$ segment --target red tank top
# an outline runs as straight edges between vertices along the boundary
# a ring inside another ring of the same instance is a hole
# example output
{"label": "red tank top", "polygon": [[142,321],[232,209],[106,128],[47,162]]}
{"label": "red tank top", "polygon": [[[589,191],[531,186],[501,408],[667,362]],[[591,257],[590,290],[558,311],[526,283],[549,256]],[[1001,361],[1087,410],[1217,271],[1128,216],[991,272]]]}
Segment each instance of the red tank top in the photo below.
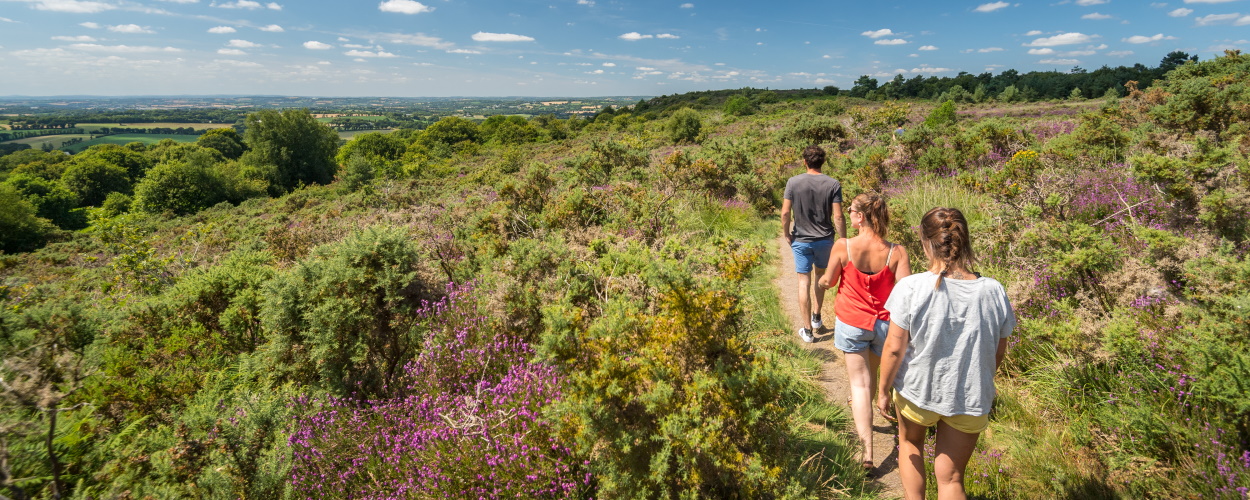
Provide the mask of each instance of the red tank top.
{"label": "red tank top", "polygon": [[889,321],[890,315],[883,307],[895,284],[895,277],[889,266],[894,244],[890,249],[885,266],[878,272],[871,274],[862,273],[850,260],[849,240],[847,240],[847,263],[842,271],[841,280],[835,304],[835,312],[837,319],[848,325],[872,331],[876,320]]}

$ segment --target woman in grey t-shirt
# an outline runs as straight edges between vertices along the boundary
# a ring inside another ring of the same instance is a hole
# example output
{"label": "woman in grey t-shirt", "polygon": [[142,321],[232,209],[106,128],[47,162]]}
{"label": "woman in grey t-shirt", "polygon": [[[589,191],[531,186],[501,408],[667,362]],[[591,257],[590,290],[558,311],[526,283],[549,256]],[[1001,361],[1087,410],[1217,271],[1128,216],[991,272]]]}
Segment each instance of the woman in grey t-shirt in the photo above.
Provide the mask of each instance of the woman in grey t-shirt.
{"label": "woman in grey t-shirt", "polygon": [[1017,323],[1003,286],[994,279],[982,277],[970,270],[974,259],[965,218],[957,208],[934,208],[922,217],[920,231],[922,247],[930,261],[929,271],[899,280],[885,304],[892,321],[882,357],[877,402],[884,415],[893,415],[891,404],[895,407],[899,426],[899,453],[900,475],[907,499],[923,499],[925,486],[923,446],[927,427],[937,425],[935,468],[939,499],[964,498],[963,475],[980,433],[988,426],[988,414],[995,396],[994,375],[1005,354],[1008,338]]}

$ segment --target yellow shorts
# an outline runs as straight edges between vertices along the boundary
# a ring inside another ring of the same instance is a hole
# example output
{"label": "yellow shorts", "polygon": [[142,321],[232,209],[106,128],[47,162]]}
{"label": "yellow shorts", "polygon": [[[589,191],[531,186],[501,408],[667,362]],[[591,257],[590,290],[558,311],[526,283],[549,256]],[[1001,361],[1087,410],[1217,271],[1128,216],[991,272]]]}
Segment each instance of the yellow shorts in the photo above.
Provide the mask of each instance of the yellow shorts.
{"label": "yellow shorts", "polygon": [[932,427],[940,420],[945,422],[953,428],[962,432],[972,434],[977,434],[985,430],[989,423],[989,414],[980,416],[962,415],[944,416],[934,412],[920,408],[902,396],[895,390],[893,394],[893,402],[900,415],[908,420],[926,427]]}

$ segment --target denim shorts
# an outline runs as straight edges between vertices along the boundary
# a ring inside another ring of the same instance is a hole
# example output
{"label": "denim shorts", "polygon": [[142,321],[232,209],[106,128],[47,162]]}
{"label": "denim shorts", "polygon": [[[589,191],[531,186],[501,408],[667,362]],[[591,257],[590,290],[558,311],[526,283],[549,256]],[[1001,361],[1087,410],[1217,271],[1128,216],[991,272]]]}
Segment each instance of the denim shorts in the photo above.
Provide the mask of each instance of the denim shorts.
{"label": "denim shorts", "polygon": [[873,330],[863,329],[845,324],[839,319],[835,319],[834,335],[834,346],[838,349],[848,353],[857,353],[869,349],[879,357],[882,353],[885,342],[889,329],[889,321],[876,320]]}
{"label": "denim shorts", "polygon": [[833,245],[833,239],[828,239],[811,242],[806,242],[794,241],[791,245],[795,260],[796,272],[800,274],[805,274],[812,271],[812,265],[819,269],[823,269],[827,267],[831,249]]}

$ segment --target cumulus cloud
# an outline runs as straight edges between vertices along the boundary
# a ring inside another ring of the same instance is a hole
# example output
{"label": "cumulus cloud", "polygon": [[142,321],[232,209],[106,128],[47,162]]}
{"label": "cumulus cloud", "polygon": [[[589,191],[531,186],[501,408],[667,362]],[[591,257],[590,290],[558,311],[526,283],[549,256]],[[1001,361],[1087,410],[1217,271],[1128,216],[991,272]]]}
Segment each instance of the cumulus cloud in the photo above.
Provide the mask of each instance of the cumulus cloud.
{"label": "cumulus cloud", "polygon": [[1123,57],[1135,54],[1133,53],[1135,52],[1126,50],[1127,51],[1112,51],[1107,53],[1107,55],[1115,57]]}
{"label": "cumulus cloud", "polygon": [[900,45],[909,43],[903,39],[881,39],[874,41],[874,44],[881,45]]}
{"label": "cumulus cloud", "polygon": [[378,7],[380,11],[385,12],[408,14],[416,14],[430,12],[435,9],[413,0],[387,0],[380,3]]}
{"label": "cumulus cloud", "polygon": [[580,5],[594,6],[595,4],[596,3],[592,0],[578,0],[577,2],[579,6]]}
{"label": "cumulus cloud", "polygon": [[1051,55],[1055,53],[1054,49],[1046,48],[1042,48],[1038,49],[1029,49],[1027,54],[1034,55]]}
{"label": "cumulus cloud", "polygon": [[1234,23],[1235,26],[1243,26],[1250,25],[1250,15],[1243,17],[1240,18],[1236,21]]}
{"label": "cumulus cloud", "polygon": [[630,32],[618,36],[619,39],[630,41],[635,41],[645,39],[653,38],[651,34],[644,35],[637,32]]}
{"label": "cumulus cloud", "polygon": [[80,43],[69,46],[75,49],[87,51],[98,52],[133,53],[172,52],[181,52],[181,50],[173,47],[136,46],[118,45],[108,46],[104,45]]}
{"label": "cumulus cloud", "polygon": [[379,50],[375,52],[371,51],[352,50],[344,53],[347,56],[363,58],[390,58],[397,57],[395,54]]}
{"label": "cumulus cloud", "polygon": [[238,49],[228,49],[222,48],[224,49],[218,49],[217,52],[218,54],[227,55],[246,55],[246,52]]}
{"label": "cumulus cloud", "polygon": [[684,3],[680,5],[680,8],[685,9],[690,9],[694,8],[694,4],[692,3]]}
{"label": "cumulus cloud", "polygon": [[1105,4],[1109,2],[1109,0],[1077,0],[1075,3],[1080,6],[1091,6],[1096,5]]}
{"label": "cumulus cloud", "polygon": [[81,26],[91,29],[100,29],[101,27],[102,26],[97,23],[93,22],[85,22],[78,24]]}
{"label": "cumulus cloud", "polygon": [[264,27],[258,28],[262,31],[269,32],[284,32],[284,29],[280,26],[275,24],[271,24]]}
{"label": "cumulus cloud", "polygon": [[481,54],[482,52],[476,50],[468,49],[452,49],[445,52],[455,54]]}
{"label": "cumulus cloud", "polygon": [[1234,22],[1242,16],[1236,12],[1231,14],[1214,14],[1195,18],[1195,22],[1197,26],[1206,26]]}
{"label": "cumulus cloud", "polygon": [[1051,64],[1062,65],[1077,64],[1081,62],[1075,59],[1044,59],[1039,61],[1040,64]]}
{"label": "cumulus cloud", "polygon": [[1150,37],[1138,35],[1122,39],[1122,41],[1129,43],[1137,44],[1147,43],[1164,40],[1173,40],[1177,37],[1170,36],[1166,36],[1160,33]]}
{"label": "cumulus cloud", "polygon": [[534,41],[534,38],[522,35],[507,33],[498,33],[478,32],[471,37],[474,41],[481,42],[525,42]]}
{"label": "cumulus cloud", "polygon": [[865,31],[860,34],[874,39],[894,35],[891,29],[884,28],[879,30],[871,31]]}
{"label": "cumulus cloud", "polygon": [[604,67],[615,67],[616,65],[616,63],[608,62],[606,62],[602,64]]}
{"label": "cumulus cloud", "polygon": [[234,33],[237,31],[235,28],[227,26],[217,26],[207,30],[208,33],[221,34],[225,34]]}
{"label": "cumulus cloud", "polygon": [[262,8],[263,6],[258,2],[250,0],[239,0],[231,2],[227,2],[219,4],[214,2],[209,5],[213,7],[229,9],[242,9],[253,10]]}
{"label": "cumulus cloud", "polygon": [[988,3],[980,5],[973,10],[976,12],[991,12],[1005,8],[1010,6],[1010,4],[1002,1],[997,1],[999,2]]}
{"label": "cumulus cloud", "polygon": [[109,26],[107,30],[119,33],[132,34],[153,34],[156,32],[147,28],[134,24],[128,24],[124,25],[117,25]]}
{"label": "cumulus cloud", "polygon": [[97,40],[90,36],[54,36],[50,38],[53,40],[73,42],[94,42]]}
{"label": "cumulus cloud", "polygon": [[303,46],[308,49],[317,50],[326,50],[332,48],[332,45],[324,43],[317,41],[308,41],[303,43]]}
{"label": "cumulus cloud", "polygon": [[79,0],[38,0],[34,2],[33,7],[38,10],[57,12],[76,13],[96,13],[116,9],[117,6],[107,3],[95,1]]}
{"label": "cumulus cloud", "polygon": [[1192,9],[1184,8],[1178,8],[1169,12],[1167,16],[1174,17],[1184,17],[1194,12]]}
{"label": "cumulus cloud", "polygon": [[1189,4],[1197,3],[1204,4],[1213,4],[1226,3],[1231,2],[1237,0],[1184,0],[1184,3]]}
{"label": "cumulus cloud", "polygon": [[236,39],[232,39],[227,45],[234,48],[253,48],[258,47],[261,45],[256,43],[244,40]]}
{"label": "cumulus cloud", "polygon": [[1113,16],[1096,12],[1092,13],[1081,16],[1081,19],[1094,20],[1104,20],[1113,18]]}
{"label": "cumulus cloud", "polygon": [[1045,47],[1086,43],[1090,42],[1095,36],[1088,35],[1076,32],[1064,33],[1049,37],[1038,38],[1031,42],[1023,45],[1037,47]]}
{"label": "cumulus cloud", "polygon": [[271,2],[265,5],[267,9],[281,11],[283,7],[279,4],[274,2]]}
{"label": "cumulus cloud", "polygon": [[681,38],[677,35],[672,34],[668,33],[657,34],[656,37],[658,39],[678,39]]}
{"label": "cumulus cloud", "polygon": [[989,53],[1003,51],[1004,49],[1000,47],[989,47],[987,48],[976,49],[978,53]]}
{"label": "cumulus cloud", "polygon": [[1039,30],[1031,30],[1027,32],[1026,31],[1025,36],[1034,36],[1042,34],[1043,32]]}
{"label": "cumulus cloud", "polygon": [[931,51],[938,50],[938,47],[931,45],[926,45],[918,48],[918,50],[923,51]]}
{"label": "cumulus cloud", "polygon": [[[448,49],[454,46],[454,44],[444,41],[440,38],[427,35],[420,33],[414,34],[383,34],[378,36],[388,39],[392,43],[396,43],[434,48],[437,49]],[[348,41],[344,38],[340,38],[340,41]]]}

